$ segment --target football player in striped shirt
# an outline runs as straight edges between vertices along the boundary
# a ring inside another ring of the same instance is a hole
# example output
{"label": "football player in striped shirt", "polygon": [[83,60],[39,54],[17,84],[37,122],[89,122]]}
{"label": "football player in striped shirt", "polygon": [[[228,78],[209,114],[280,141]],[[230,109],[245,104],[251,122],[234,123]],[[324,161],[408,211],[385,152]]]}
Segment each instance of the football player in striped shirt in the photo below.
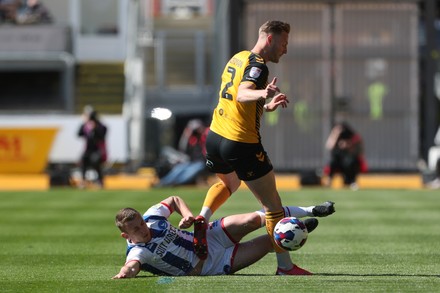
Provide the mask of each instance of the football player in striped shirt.
{"label": "football player in striped shirt", "polygon": [[[116,225],[121,231],[121,236],[127,240],[126,262],[114,279],[135,277],[142,270],[157,275],[187,276],[192,275],[219,275],[232,274],[254,263],[273,250],[272,243],[267,234],[261,236],[245,242],[240,242],[242,238],[251,232],[265,225],[265,214],[263,210],[250,213],[228,216],[210,223],[207,229],[207,242],[210,248],[209,253],[203,260],[194,253],[193,242],[193,233],[182,229],[190,228],[194,221],[194,216],[184,201],[179,196],[171,196],[151,207],[142,215],[133,208],[124,208],[117,213],[115,221]],[[316,216],[321,217],[329,215],[335,211],[333,203],[328,202],[321,205],[305,207],[284,207],[285,215],[299,217]],[[175,211],[182,216],[177,229],[168,220],[169,216]],[[304,222],[309,232],[315,229],[318,224],[317,218],[308,218]]]}

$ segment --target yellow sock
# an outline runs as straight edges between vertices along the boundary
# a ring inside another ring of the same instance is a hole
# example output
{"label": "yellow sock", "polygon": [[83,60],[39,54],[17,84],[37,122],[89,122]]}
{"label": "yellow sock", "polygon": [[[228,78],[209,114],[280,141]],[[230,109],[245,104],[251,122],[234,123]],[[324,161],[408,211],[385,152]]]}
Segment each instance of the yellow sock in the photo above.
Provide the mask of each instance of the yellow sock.
{"label": "yellow sock", "polygon": [[227,187],[225,186],[223,182],[219,182],[213,185],[212,185],[208,191],[203,204],[203,207],[208,207],[211,211],[212,214],[230,197],[231,193]]}
{"label": "yellow sock", "polygon": [[281,252],[285,252],[285,250],[281,248],[275,243],[273,234],[274,232],[275,225],[284,217],[284,210],[280,210],[282,211],[271,212],[267,212],[265,213],[266,223],[266,228],[268,235],[269,235],[273,245],[275,252],[279,253]]}

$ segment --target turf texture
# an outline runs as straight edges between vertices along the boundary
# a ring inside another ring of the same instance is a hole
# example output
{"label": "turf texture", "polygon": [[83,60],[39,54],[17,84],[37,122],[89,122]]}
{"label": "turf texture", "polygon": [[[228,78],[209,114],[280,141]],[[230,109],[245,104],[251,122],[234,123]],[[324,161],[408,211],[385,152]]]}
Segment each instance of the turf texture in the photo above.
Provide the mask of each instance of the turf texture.
{"label": "turf texture", "polygon": [[[329,200],[336,201],[336,214],[320,219],[320,225],[309,237],[305,246],[291,255],[296,264],[315,273],[313,276],[275,276],[276,263],[274,254],[270,254],[257,263],[231,276],[189,277],[160,277],[141,272],[136,279],[111,280],[124,262],[125,243],[114,225],[114,216],[121,207],[133,207],[143,212],[150,206],[171,195],[180,195],[197,215],[207,189],[183,187],[171,189],[156,189],[141,191],[121,191],[58,189],[41,192],[0,192],[0,292],[251,292],[438,292],[440,285],[440,192],[430,190],[334,190],[315,188],[280,192],[284,204],[305,206],[317,204]],[[261,208],[248,190],[239,190],[215,213],[214,218],[236,213],[250,212]],[[173,215],[170,220],[176,225],[179,219],[177,215]],[[253,233],[248,238],[265,233],[263,229]]]}

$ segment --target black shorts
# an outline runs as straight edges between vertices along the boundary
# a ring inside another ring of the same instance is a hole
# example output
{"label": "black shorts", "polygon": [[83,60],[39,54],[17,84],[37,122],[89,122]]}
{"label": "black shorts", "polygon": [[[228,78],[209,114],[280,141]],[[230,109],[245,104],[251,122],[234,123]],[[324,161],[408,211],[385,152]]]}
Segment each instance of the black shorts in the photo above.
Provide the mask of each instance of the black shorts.
{"label": "black shorts", "polygon": [[206,158],[206,165],[210,171],[214,173],[227,174],[235,171],[239,178],[244,181],[248,181],[257,179],[269,173],[273,168],[272,164],[265,151],[261,143],[242,143],[229,140],[211,131],[208,132],[206,143],[206,149],[207,153]]}

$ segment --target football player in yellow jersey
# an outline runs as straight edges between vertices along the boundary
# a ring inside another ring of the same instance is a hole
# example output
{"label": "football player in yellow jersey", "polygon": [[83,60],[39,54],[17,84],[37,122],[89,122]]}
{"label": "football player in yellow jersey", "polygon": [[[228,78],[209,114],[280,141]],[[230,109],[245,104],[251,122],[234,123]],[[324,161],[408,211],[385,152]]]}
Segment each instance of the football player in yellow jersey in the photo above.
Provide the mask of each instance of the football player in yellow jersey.
{"label": "football player in yellow jersey", "polygon": [[[268,84],[269,71],[266,62],[278,63],[281,56],[287,53],[287,48],[290,29],[290,24],[280,21],[268,21],[259,28],[258,40],[252,50],[239,52],[230,59],[223,72],[218,104],[214,111],[206,143],[206,164],[210,171],[216,174],[220,180],[210,188],[206,196],[201,212],[194,222],[195,228],[194,246],[196,254],[203,259],[207,254],[207,246],[205,232],[206,224],[211,216],[238,188],[243,180],[262,206],[265,212],[267,232],[273,242],[273,230],[277,222],[284,217],[281,200],[276,187],[275,178],[273,167],[262,144],[259,131],[261,118],[264,111],[274,111],[280,106],[285,108],[289,102],[286,95],[282,93],[276,84],[278,78],[274,77]],[[310,275],[311,273],[293,264],[288,253],[273,243],[274,248],[277,253],[278,268],[275,274],[282,275]]]}

